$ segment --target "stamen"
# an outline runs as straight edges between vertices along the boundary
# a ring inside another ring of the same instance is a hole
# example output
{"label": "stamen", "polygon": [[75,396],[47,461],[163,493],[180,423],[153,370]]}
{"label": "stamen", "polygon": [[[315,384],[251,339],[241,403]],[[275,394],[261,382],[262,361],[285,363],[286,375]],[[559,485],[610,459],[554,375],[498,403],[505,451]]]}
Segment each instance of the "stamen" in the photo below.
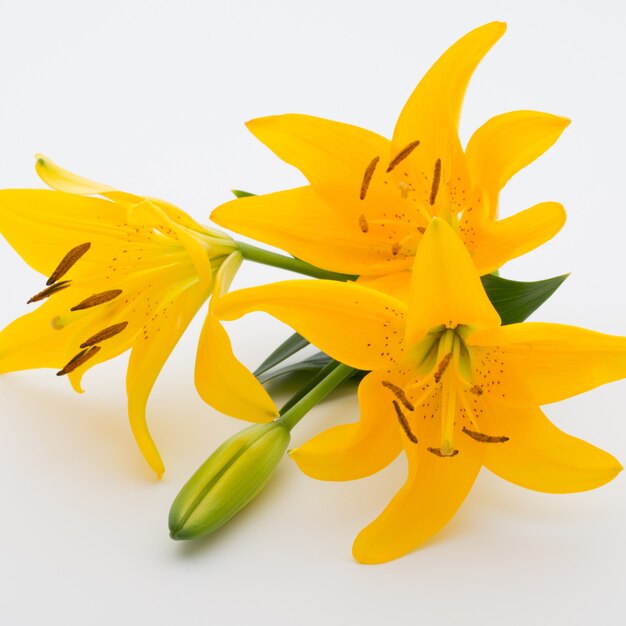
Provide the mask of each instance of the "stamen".
{"label": "stamen", "polygon": [[359,218],[359,224],[360,228],[363,233],[367,233],[369,230],[369,226],[366,218],[362,213]]}
{"label": "stamen", "polygon": [[364,200],[366,196],[371,180],[375,170],[380,158],[379,156],[376,156],[369,164],[365,170],[361,186],[360,193],[360,200]]}
{"label": "stamen", "polygon": [[387,388],[391,390],[392,392],[397,398],[404,406],[404,407],[410,411],[414,411],[414,405],[410,402],[405,393],[403,389],[395,385],[389,381],[382,381],[382,385]]}
{"label": "stamen", "polygon": [[393,405],[395,409],[398,420],[408,438],[412,443],[416,444],[418,443],[418,439],[413,433],[406,417],[403,413],[401,408],[396,400],[392,400]]}
{"label": "stamen", "polygon": [[80,348],[85,348],[94,345],[112,337],[120,333],[128,326],[128,322],[126,321],[108,327],[97,333],[89,338],[84,342],[80,346]]}
{"label": "stamen", "polygon": [[70,309],[72,311],[82,310],[96,306],[112,300],[118,297],[122,293],[122,289],[115,289],[99,293],[99,294],[92,295]]}
{"label": "stamen", "polygon": [[438,368],[434,375],[434,379],[436,383],[439,383],[449,364],[452,358],[452,352],[449,352],[444,356],[439,364]]}
{"label": "stamen", "polygon": [[64,367],[64,368],[57,372],[56,376],[63,376],[75,370],[95,355],[101,348],[98,346],[93,346],[83,350],[73,357]]}
{"label": "stamen", "polygon": [[33,296],[27,301],[27,305],[28,304],[40,301],[47,298],[56,293],[68,287],[71,281],[67,280],[51,285]]}
{"label": "stamen", "polygon": [[508,441],[510,437],[502,436],[491,436],[478,432],[472,431],[463,426],[462,432],[467,435],[473,439],[479,442],[486,443],[503,443]]}
{"label": "stamen", "polygon": [[441,448],[437,448],[429,447],[426,449],[433,454],[439,457],[444,458],[450,458],[456,456],[459,452],[458,448],[448,453],[445,453]]}
{"label": "stamen", "polygon": [[87,242],[73,248],[66,254],[48,279],[46,283],[49,286],[56,282],[71,269],[72,266],[90,249],[91,243]]}
{"label": "stamen", "polygon": [[413,150],[419,146],[420,142],[419,139],[415,141],[410,143],[403,149],[392,159],[387,168],[386,173],[391,172],[399,163],[405,159],[411,154]]}
{"label": "stamen", "polygon": [[441,159],[438,158],[435,163],[435,165],[432,184],[430,198],[430,203],[431,207],[435,203],[439,187],[441,174]]}
{"label": "stamen", "polygon": [[483,388],[479,385],[473,385],[469,390],[469,392],[478,396],[481,396],[483,393]]}

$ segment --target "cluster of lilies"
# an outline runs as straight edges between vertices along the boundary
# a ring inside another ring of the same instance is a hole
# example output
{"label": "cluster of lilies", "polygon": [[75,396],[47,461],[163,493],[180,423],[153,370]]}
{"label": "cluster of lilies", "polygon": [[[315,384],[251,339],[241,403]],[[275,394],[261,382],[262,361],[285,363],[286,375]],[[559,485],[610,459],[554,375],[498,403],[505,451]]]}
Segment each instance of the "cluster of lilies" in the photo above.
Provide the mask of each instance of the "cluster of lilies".
{"label": "cluster of lilies", "polygon": [[[562,493],[593,489],[616,477],[622,466],[609,454],[554,427],[540,407],[626,376],[626,339],[565,325],[506,319],[488,287],[503,264],[542,245],[558,232],[566,219],[562,205],[546,201],[501,220],[497,198],[510,177],[548,150],[568,124],[567,119],[536,111],[515,111],[493,117],[477,130],[463,149],[457,131],[463,97],[473,70],[506,29],[495,21],[471,31],[444,53],[423,78],[402,110],[391,140],[356,126],[292,113],[252,120],[247,128],[283,160],[301,170],[309,185],[260,196],[246,194],[215,209],[210,217],[217,225],[286,251],[284,256],[236,241],[227,233],[199,223],[166,201],[127,193],[74,175],[40,155],[35,163],[39,176],[51,189],[0,189],[0,233],[29,265],[47,278],[41,290],[28,300],[38,306],[0,332],[0,372],[51,367],[78,391],[88,368],[131,350],[126,379],[130,425],[143,456],[159,477],[165,469],[146,422],[146,402],[161,368],[190,321],[208,301],[196,358],[195,385],[202,399],[222,413],[259,424],[217,451],[182,491],[169,516],[173,538],[190,538],[217,528],[258,493],[289,444],[289,431],[322,396],[358,370],[359,420],[334,426],[289,453],[303,473],[321,480],[352,480],[379,472],[403,452],[408,460],[408,480],[380,515],[357,535],[352,551],[358,562],[377,563],[397,558],[428,540],[450,520],[465,498],[482,466],[512,483],[543,492]],[[222,323],[254,311],[264,311],[293,327],[302,343],[310,342],[325,354],[324,366],[295,402],[279,411],[260,380],[236,358]],[[240,264],[246,259],[280,266],[309,276],[227,293]]]}

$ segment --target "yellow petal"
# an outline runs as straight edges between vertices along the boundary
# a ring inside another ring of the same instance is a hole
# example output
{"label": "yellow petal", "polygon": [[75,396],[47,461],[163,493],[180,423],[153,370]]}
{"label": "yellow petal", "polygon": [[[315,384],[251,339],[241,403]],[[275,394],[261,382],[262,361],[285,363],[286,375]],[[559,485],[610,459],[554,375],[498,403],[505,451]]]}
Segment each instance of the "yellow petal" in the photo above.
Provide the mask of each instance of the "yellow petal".
{"label": "yellow petal", "polygon": [[502,444],[485,444],[486,450],[484,464],[491,471],[506,480],[526,488],[549,493],[572,493],[596,488],[612,480],[623,468],[614,457],[589,443],[564,433],[549,421],[539,408],[498,407],[492,410],[490,415],[481,417],[481,424],[489,434],[509,436],[509,441]]}
{"label": "yellow petal", "polygon": [[571,326],[543,323],[521,323],[471,334],[467,342],[473,355],[475,347],[496,349],[504,376],[520,381],[519,392],[515,391],[516,384],[507,389],[506,403],[541,405],[558,401],[594,388],[600,385],[626,377],[626,337],[613,336]]}
{"label": "yellow petal", "polygon": [[388,366],[399,355],[404,328],[404,304],[386,294],[351,283],[341,283],[323,280],[295,280],[246,289],[227,294],[215,303],[214,312],[220,320],[234,320],[251,311],[264,311],[288,324],[312,343],[335,359],[355,368],[370,370]]}
{"label": "yellow petal", "polygon": [[419,140],[420,145],[407,160],[407,164],[417,173],[416,180],[431,176],[436,158],[442,161],[442,183],[455,185],[458,192],[471,190],[465,159],[459,141],[457,129],[463,98],[471,76],[480,61],[504,32],[506,27],[503,23],[493,22],[476,29],[467,34],[448,49],[431,68],[420,82],[407,102],[400,115],[393,136],[393,151],[397,153],[412,142]]}
{"label": "yellow petal", "polygon": [[567,119],[544,113],[533,111],[515,111],[493,117],[489,120],[474,133],[467,146],[466,155],[473,183],[483,188],[488,196],[492,219],[496,217],[498,194],[512,176],[536,159],[552,146],[569,123]]}
{"label": "yellow petal", "polygon": [[332,427],[301,446],[291,451],[290,455],[305,474],[320,480],[351,480],[365,477],[381,470],[394,460],[402,448],[401,431],[388,396],[381,384],[381,376],[377,371],[366,376],[360,384],[358,393],[362,416],[358,422]]}
{"label": "yellow petal", "polygon": [[361,276],[357,279],[357,283],[364,286],[381,291],[404,302],[408,302],[411,282],[411,271],[402,271],[380,276]]}
{"label": "yellow petal", "polygon": [[128,412],[132,430],[142,453],[149,464],[159,476],[164,472],[164,467],[157,449],[148,430],[146,422],[146,406],[149,395],[160,371],[169,355],[198,309],[208,296],[207,291],[196,284],[179,294],[175,294],[169,307],[161,310],[160,324],[152,326],[151,333],[136,342],[130,356],[126,380],[128,400]]}
{"label": "yellow petal", "polygon": [[520,256],[538,247],[553,237],[561,229],[565,222],[566,216],[564,208],[558,202],[543,202],[505,219],[494,221],[486,218],[476,224],[472,242],[467,242],[477,269],[480,275],[494,271],[510,260]]}
{"label": "yellow petal", "polygon": [[[393,246],[388,234],[379,227],[364,233],[360,227],[359,218],[366,206],[355,209],[353,205],[358,202],[358,187],[351,195],[355,198],[348,203],[339,201],[347,196],[345,190],[328,190],[328,196],[334,194],[336,203],[332,206],[326,202],[310,186],[271,194],[241,198],[222,205],[213,211],[211,219],[220,225],[286,251],[298,258],[328,270],[352,274],[388,273],[405,269],[410,265],[413,257],[393,256]],[[367,206],[375,206],[374,200],[368,196]]]}
{"label": "yellow petal", "polygon": [[407,321],[407,342],[416,343],[431,329],[442,324],[453,329],[456,325],[465,325],[486,328],[500,325],[500,318],[487,297],[468,251],[451,227],[443,220],[435,218],[431,222],[418,249],[414,262]]}
{"label": "yellow petal", "polygon": [[389,140],[367,130],[347,124],[305,115],[289,114],[255,119],[247,123],[248,129],[282,159],[300,170],[312,184],[340,180],[344,181],[351,180],[360,182],[367,166],[375,156],[386,155],[389,151]]}
{"label": "yellow petal", "polygon": [[[421,443],[407,449],[409,464],[409,475],[407,481],[378,518],[360,532],[353,545],[353,556],[358,562],[370,564],[381,563],[400,557],[416,548],[429,539],[448,523],[461,505],[469,492],[480,469],[483,452],[473,441],[465,442],[458,455],[448,458],[442,458],[428,452]],[[438,420],[432,420],[431,430],[434,434],[438,429]]]}
{"label": "yellow petal", "polygon": [[[32,268],[46,276],[50,275],[67,252],[79,244],[89,242],[100,242],[109,243],[112,236],[124,239],[126,233],[116,225],[125,223],[125,210],[117,204],[101,199],[84,197],[46,190],[17,189],[19,190],[0,190],[0,231],[9,243]],[[91,261],[96,253],[94,247],[81,259],[81,263]]]}
{"label": "yellow petal", "polygon": [[278,416],[278,411],[273,401],[263,387],[250,371],[241,364],[234,355],[228,335],[212,313],[217,299],[226,292],[242,260],[241,255],[236,251],[228,257],[218,271],[208,314],[205,320],[199,342],[195,370],[195,383],[198,393],[206,402],[217,410],[228,415],[253,422],[266,422]]}

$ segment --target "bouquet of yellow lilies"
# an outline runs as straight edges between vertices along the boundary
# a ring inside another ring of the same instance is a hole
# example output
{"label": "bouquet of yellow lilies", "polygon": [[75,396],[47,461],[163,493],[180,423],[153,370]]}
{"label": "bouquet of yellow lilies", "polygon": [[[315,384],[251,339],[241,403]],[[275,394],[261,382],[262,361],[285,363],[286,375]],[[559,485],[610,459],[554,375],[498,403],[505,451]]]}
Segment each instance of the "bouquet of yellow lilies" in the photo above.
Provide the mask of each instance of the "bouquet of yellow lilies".
{"label": "bouquet of yellow lilies", "polygon": [[[289,447],[291,429],[317,404],[345,381],[358,380],[359,420],[336,425],[288,453],[303,473],[321,480],[352,480],[379,472],[403,452],[409,464],[406,482],[380,515],[357,535],[352,554],[359,563],[381,563],[411,552],[438,532],[460,507],[482,466],[511,482],[540,492],[563,493],[590,490],[613,479],[623,467],[610,454],[557,429],[540,408],[626,376],[626,338],[558,324],[523,321],[554,293],[565,276],[529,283],[500,278],[499,267],[549,241],[563,226],[566,212],[558,202],[543,202],[502,220],[498,214],[499,193],[512,176],[548,150],[568,124],[567,119],[536,111],[514,111],[491,118],[462,146],[457,131],[463,97],[473,70],[506,29],[496,21],[473,30],[448,49],[422,79],[401,112],[391,139],[348,124],[293,113],[249,121],[249,130],[286,162],[297,167],[310,183],[303,187],[259,196],[236,190],[236,199],[215,209],[211,216],[218,225],[284,251],[285,255],[235,240],[228,233],[197,222],[169,202],[122,191],[82,178],[38,154],[36,172],[51,189],[0,189],[0,234],[46,281],[27,302],[38,306],[0,332],[0,372],[51,367],[78,391],[88,368],[131,350],[126,379],[129,423],[142,455],[159,477],[165,468],[147,426],[146,403],[161,368],[193,317],[208,302],[197,351],[194,383],[201,397],[217,411],[255,423],[222,444],[183,486],[170,511],[169,526],[173,539],[192,539],[221,527],[262,490]],[[257,310],[267,312],[296,331],[252,373],[236,358],[223,323]],[[228,293],[232,280],[245,259],[300,273],[308,278],[258,286]],[[279,411],[264,385],[297,372],[307,372],[307,381]],[[320,351],[298,362],[285,362],[311,343]]]}

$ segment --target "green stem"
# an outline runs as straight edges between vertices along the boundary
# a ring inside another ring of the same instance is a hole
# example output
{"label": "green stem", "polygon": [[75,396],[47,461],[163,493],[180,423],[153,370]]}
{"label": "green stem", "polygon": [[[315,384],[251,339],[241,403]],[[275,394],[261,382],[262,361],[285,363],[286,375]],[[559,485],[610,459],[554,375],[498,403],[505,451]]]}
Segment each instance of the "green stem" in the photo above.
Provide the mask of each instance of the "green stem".
{"label": "green stem", "polygon": [[356,280],[357,276],[327,271],[295,258],[289,257],[259,248],[249,244],[237,241],[237,244],[244,258],[248,260],[278,268],[284,269],[312,277],[338,281]]}
{"label": "green stem", "polygon": [[308,386],[310,390],[296,402],[289,401],[281,412],[281,416],[276,421],[290,430],[299,422],[302,417],[329,394],[334,389],[341,383],[354,373],[355,369],[344,364],[331,361],[314,379]]}

